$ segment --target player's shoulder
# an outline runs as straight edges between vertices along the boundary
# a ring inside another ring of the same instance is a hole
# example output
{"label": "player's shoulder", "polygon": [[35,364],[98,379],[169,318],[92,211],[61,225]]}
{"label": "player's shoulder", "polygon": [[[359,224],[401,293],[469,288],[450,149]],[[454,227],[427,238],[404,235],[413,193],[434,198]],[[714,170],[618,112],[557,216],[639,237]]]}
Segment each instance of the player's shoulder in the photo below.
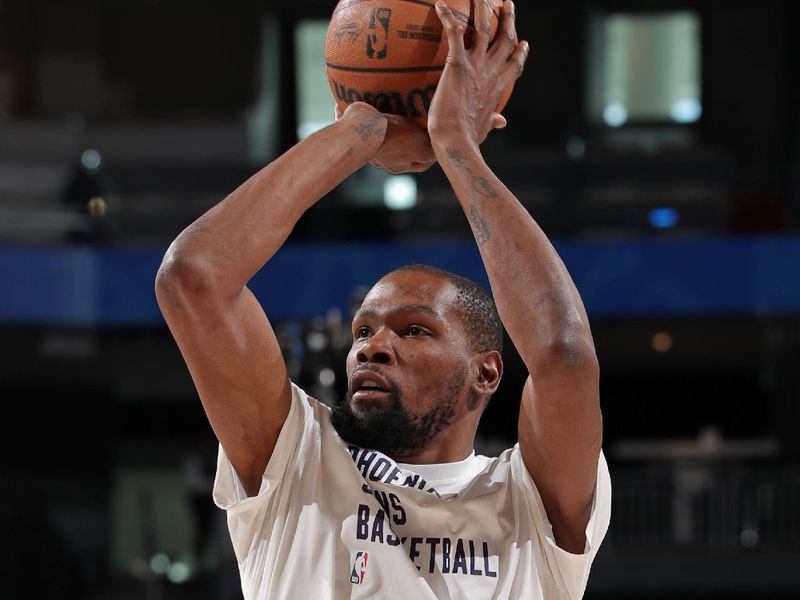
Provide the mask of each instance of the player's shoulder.
{"label": "player's shoulder", "polygon": [[476,454],[476,459],[483,461],[484,465],[484,472],[499,472],[504,473],[509,469],[514,460],[515,454],[519,453],[518,443],[514,446],[506,449],[500,452],[495,456],[487,456],[479,454]]}
{"label": "player's shoulder", "polygon": [[525,488],[529,483],[530,477],[523,461],[518,443],[511,447],[504,450],[494,457],[490,457],[479,455],[475,457],[484,461],[484,466],[478,478],[481,485],[496,489],[501,486],[505,488]]}
{"label": "player's shoulder", "polygon": [[329,405],[310,395],[296,383],[292,382],[292,406],[291,411],[297,414],[296,421],[297,425],[314,438],[321,439],[324,445],[330,444],[347,448],[347,444],[339,436],[331,422],[332,409]]}
{"label": "player's shoulder", "polygon": [[314,411],[312,412],[322,411],[326,413],[330,413],[330,408],[324,403],[309,394],[299,385],[293,381],[290,380],[292,391],[292,402],[298,404],[304,413],[308,411]]}
{"label": "player's shoulder", "polygon": [[291,383],[292,395],[289,415],[287,419],[288,429],[296,430],[297,434],[303,432],[317,436],[330,427],[330,415],[331,409],[325,404],[316,398],[310,395],[299,385],[292,381]]}
{"label": "player's shoulder", "polygon": [[475,498],[489,494],[504,493],[512,479],[510,454],[513,449],[508,449],[496,456],[486,456],[478,453],[474,457],[473,475],[468,483],[458,495],[461,499]]}

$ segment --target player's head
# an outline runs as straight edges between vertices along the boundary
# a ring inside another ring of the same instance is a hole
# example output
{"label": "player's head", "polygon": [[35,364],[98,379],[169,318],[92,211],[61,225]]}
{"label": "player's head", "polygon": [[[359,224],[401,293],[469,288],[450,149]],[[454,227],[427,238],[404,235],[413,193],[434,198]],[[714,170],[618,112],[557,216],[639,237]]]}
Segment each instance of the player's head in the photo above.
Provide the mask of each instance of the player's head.
{"label": "player's head", "polygon": [[355,444],[376,449],[396,458],[415,456],[444,431],[454,429],[473,436],[482,412],[498,385],[502,374],[502,325],[491,297],[481,286],[463,277],[426,265],[410,265],[389,273],[374,285],[365,298],[353,321],[353,345],[347,357],[348,394],[334,407],[332,422],[342,438]]}

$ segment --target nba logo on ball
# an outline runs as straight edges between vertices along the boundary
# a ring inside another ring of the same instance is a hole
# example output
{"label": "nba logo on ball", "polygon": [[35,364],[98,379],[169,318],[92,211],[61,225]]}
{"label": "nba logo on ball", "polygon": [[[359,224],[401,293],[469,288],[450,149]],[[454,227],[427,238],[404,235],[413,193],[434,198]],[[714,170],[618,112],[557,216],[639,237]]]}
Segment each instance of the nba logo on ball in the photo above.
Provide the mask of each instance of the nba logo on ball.
{"label": "nba logo on ball", "polygon": [[381,59],[385,59],[388,51],[388,42],[389,26],[392,10],[389,8],[376,8],[372,10],[369,21],[369,28],[370,32],[367,39],[367,54],[368,58]]}
{"label": "nba logo on ball", "polygon": [[357,552],[354,559],[350,577],[350,582],[353,584],[359,584],[364,581],[368,558],[368,552]]}
{"label": "nba logo on ball", "polygon": [[[369,103],[381,111],[411,118],[422,128],[427,128],[427,118],[433,96],[447,60],[448,46],[441,24],[434,11],[432,0],[338,0],[327,31],[325,53],[326,70],[330,88],[339,109],[344,112],[349,104],[359,101]],[[448,4],[455,12],[458,19],[467,24],[467,32],[475,30],[470,20],[472,0],[449,0]],[[481,4],[492,4],[489,28],[491,36],[502,30],[498,25],[504,0],[481,0]],[[513,84],[509,84],[495,111],[501,112],[513,90]]]}

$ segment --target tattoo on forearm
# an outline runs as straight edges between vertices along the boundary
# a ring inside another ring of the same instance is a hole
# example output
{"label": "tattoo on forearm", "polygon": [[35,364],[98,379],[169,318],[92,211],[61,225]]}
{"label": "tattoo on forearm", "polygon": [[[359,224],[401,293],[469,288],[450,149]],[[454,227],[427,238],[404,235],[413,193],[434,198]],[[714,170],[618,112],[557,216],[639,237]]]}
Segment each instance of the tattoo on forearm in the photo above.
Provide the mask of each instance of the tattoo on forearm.
{"label": "tattoo on forearm", "polygon": [[455,149],[449,148],[447,151],[448,156],[454,163],[457,167],[465,171],[469,174],[472,187],[474,192],[484,198],[488,198],[492,199],[497,197],[498,195],[488,179],[482,176],[475,175],[471,167],[465,164],[466,158],[461,152]]}
{"label": "tattoo on forearm", "polygon": [[486,198],[497,198],[497,193],[486,178],[481,176],[477,176],[472,178],[472,187],[475,192]]}
{"label": "tattoo on forearm", "polygon": [[446,151],[449,158],[456,162],[459,167],[464,168],[463,163],[465,156],[459,151],[455,149],[449,148]]}
{"label": "tattoo on forearm", "polygon": [[362,141],[366,142],[372,138],[381,135],[382,131],[380,124],[382,117],[376,114],[372,114],[364,117],[361,122],[353,126],[353,128],[361,137]]}
{"label": "tattoo on forearm", "polygon": [[482,246],[491,239],[491,230],[481,215],[479,209],[474,205],[470,205],[469,220],[478,246]]}

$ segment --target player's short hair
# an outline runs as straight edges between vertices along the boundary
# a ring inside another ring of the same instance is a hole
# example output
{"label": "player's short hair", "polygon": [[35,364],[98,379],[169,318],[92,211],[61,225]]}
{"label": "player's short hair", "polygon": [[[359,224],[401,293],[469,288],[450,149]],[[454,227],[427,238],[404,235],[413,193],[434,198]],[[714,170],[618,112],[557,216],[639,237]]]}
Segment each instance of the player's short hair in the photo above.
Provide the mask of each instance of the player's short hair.
{"label": "player's short hair", "polygon": [[391,273],[410,271],[415,271],[434,274],[443,278],[455,286],[457,290],[457,296],[454,308],[460,317],[472,351],[477,352],[497,351],[502,354],[503,338],[503,326],[492,297],[481,285],[467,278],[434,266],[425,264],[410,264],[396,269]]}

